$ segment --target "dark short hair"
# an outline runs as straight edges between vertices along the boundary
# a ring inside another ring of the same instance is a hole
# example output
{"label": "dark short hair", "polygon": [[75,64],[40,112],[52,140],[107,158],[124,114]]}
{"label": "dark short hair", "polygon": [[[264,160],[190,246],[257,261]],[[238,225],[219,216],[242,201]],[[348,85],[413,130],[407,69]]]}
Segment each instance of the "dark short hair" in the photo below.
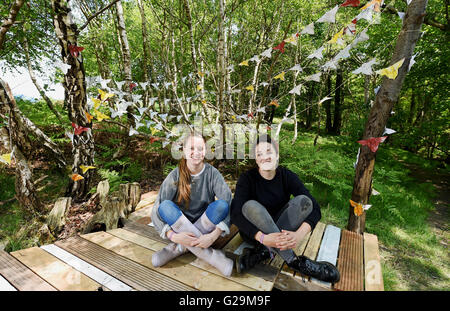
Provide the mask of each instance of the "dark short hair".
{"label": "dark short hair", "polygon": [[267,134],[262,134],[258,136],[256,141],[253,147],[253,154],[255,154],[256,147],[261,143],[265,143],[266,142],[272,144],[277,154],[279,154],[279,145],[277,141],[271,138],[271,136]]}

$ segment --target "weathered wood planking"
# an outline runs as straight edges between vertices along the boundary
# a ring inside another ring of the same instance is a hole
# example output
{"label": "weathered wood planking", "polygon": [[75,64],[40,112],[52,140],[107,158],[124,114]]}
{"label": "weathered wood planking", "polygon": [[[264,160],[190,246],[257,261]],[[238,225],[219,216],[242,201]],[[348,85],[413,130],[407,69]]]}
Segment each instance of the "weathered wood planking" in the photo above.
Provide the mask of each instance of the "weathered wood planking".
{"label": "weathered wood planking", "polygon": [[[237,275],[235,273],[228,277],[223,276],[216,268],[197,258],[192,253],[187,253],[179,257],[175,260],[185,264],[189,264],[208,272],[216,275],[220,278],[216,280],[227,279],[221,282],[225,282],[230,280],[241,284],[256,290],[261,290],[270,291],[273,286],[273,282],[268,282],[262,279],[249,274]],[[134,243],[153,251],[157,251],[163,248],[165,245],[163,244],[129,231],[121,229],[114,229],[107,232],[122,239],[123,239]]]}
{"label": "weathered wood planking", "polygon": [[17,291],[17,289],[13,286],[4,278],[0,275],[0,291]]}
{"label": "weathered wood planking", "polygon": [[58,290],[65,291],[95,291],[99,289],[101,285],[75,269],[43,250],[37,247],[30,248],[16,251],[9,253]]}
{"label": "weathered wood planking", "polygon": [[383,291],[384,289],[383,279],[378,246],[378,241],[377,236],[369,233],[364,233],[364,262],[365,284],[365,291]]}
{"label": "weathered wood planking", "polygon": [[0,274],[5,278],[16,288],[20,291],[56,291],[56,289],[46,282],[14,257],[4,251],[0,251]]}
{"label": "weathered wood planking", "polygon": [[127,257],[121,256],[114,252],[95,243],[90,241],[94,234],[106,234],[103,232],[84,235],[82,237],[76,236],[63,241],[54,242],[60,247],[91,264],[132,287],[138,290],[147,291],[145,290],[162,291],[182,290],[189,291],[194,289],[166,276],[147,268]]}
{"label": "weathered wood planking", "polygon": [[[303,255],[309,258],[310,259],[315,260],[320,246],[321,241],[324,231],[326,225],[322,222],[318,222],[313,231],[310,237],[304,252]],[[299,273],[295,271],[295,275],[299,275]]]}
{"label": "weathered wood planking", "polygon": [[133,288],[118,280],[107,274],[101,270],[93,266],[61,248],[53,244],[41,246],[41,248],[69,265],[77,270],[81,272],[105,287],[106,289],[114,291],[129,291],[133,290]]}
{"label": "weathered wood planking", "polygon": [[364,290],[363,279],[363,236],[360,234],[346,230],[342,230],[341,238],[337,268],[340,272],[340,276],[341,278],[339,282],[334,284],[333,289],[349,291],[360,291]]}
{"label": "weathered wood planking", "polygon": [[[320,248],[317,257],[316,261],[325,261],[330,263],[336,265],[339,247],[340,238],[341,234],[341,229],[331,225],[328,225],[325,230]],[[321,281],[311,277],[311,281],[323,286],[331,288],[331,283]]]}
{"label": "weathered wood planking", "polygon": [[251,290],[250,288],[241,284],[224,278],[220,276],[198,268],[194,266],[183,263],[176,259],[169,262],[165,266],[154,268],[151,262],[151,257],[155,252],[136,244],[119,238],[107,232],[97,232],[93,234],[84,235],[83,237],[122,256],[126,257],[162,275],[170,277],[191,287],[200,290],[229,290],[234,291]]}

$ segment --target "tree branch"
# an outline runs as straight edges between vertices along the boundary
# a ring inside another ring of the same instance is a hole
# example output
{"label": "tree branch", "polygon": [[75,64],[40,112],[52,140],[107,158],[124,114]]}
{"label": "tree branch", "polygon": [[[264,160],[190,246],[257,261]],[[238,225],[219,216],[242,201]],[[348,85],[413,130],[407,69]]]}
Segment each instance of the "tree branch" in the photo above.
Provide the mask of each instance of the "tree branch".
{"label": "tree branch", "polygon": [[100,10],[89,17],[88,17],[86,22],[78,29],[78,32],[80,32],[86,27],[87,27],[91,20],[95,18],[96,17],[101,14],[112,6],[120,0],[113,0],[110,4]]}

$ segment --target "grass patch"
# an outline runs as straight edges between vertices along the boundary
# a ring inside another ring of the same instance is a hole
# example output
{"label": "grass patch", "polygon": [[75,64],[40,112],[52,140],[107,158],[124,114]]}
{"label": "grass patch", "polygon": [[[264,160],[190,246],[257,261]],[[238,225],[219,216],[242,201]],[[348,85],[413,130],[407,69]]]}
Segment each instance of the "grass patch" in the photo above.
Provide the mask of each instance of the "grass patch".
{"label": "grass patch", "polygon": [[[431,199],[436,195],[435,189],[431,182],[420,183],[410,175],[410,170],[404,165],[410,163],[429,171],[437,168],[437,164],[422,159],[406,151],[390,148],[388,144],[382,144],[378,150],[373,179],[373,187],[381,194],[370,198],[371,209],[367,211],[365,231],[377,235],[380,243],[385,290],[450,290],[448,253],[432,231],[427,221],[430,212],[434,207]],[[292,133],[287,131],[280,135],[280,163],[298,174],[301,179],[321,206],[323,222],[343,228],[347,226],[349,203],[353,186],[354,172],[353,164],[356,160],[356,156],[359,145],[343,137],[320,137],[316,146],[313,145],[315,134],[309,133],[300,133],[295,145],[291,145]]]}

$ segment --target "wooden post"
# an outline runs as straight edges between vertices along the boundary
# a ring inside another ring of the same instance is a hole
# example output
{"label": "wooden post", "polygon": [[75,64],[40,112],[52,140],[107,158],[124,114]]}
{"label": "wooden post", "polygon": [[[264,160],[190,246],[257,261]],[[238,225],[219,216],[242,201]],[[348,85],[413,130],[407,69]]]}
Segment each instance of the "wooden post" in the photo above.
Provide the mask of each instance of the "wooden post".
{"label": "wooden post", "polygon": [[[408,70],[409,65],[416,43],[420,36],[420,29],[424,19],[427,0],[414,0],[408,7],[404,20],[402,28],[399,34],[390,65],[395,63],[405,57],[403,65],[399,69],[397,79],[391,79],[384,77],[381,87],[376,97],[375,102],[370,112],[363,135],[363,139],[367,139],[371,137],[380,137],[383,133],[394,104],[398,99],[401,88]],[[367,204],[369,200],[376,153],[374,153],[366,146],[361,146],[361,150],[358,163],[357,163],[352,195],[351,199],[356,202]],[[365,212],[360,216],[354,215],[354,209],[350,204],[347,229],[362,234],[365,229]]]}

